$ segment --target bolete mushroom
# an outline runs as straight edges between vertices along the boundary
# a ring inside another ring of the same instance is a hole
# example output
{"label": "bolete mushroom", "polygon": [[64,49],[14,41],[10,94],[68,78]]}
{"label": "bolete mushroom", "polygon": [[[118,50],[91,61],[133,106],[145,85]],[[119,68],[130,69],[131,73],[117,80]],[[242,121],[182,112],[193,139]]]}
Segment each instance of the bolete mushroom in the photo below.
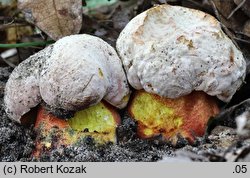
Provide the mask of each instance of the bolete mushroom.
{"label": "bolete mushroom", "polygon": [[55,43],[27,59],[15,68],[6,84],[4,100],[6,112],[10,118],[20,123],[23,115],[43,101],[52,108],[57,109],[61,109],[69,111],[77,111],[98,103],[103,99],[119,109],[125,107],[128,101],[129,89],[123,69],[122,64],[114,49],[104,41],[96,37],[83,34],[85,35],[74,35],[62,38]]}
{"label": "bolete mushroom", "polygon": [[[245,77],[246,65],[245,61],[241,52],[223,32],[218,21],[210,15],[200,11],[183,7],[166,5],[158,5],[140,14],[131,20],[120,34],[116,44],[118,53],[121,58],[127,74],[128,81],[135,89],[140,90],[142,89],[149,93],[156,94],[162,97],[170,99],[174,99],[185,96],[194,91],[201,91],[209,95],[214,96],[225,102],[228,102],[242,83]],[[191,119],[194,125],[189,125],[188,129],[193,131],[195,135],[196,130],[192,128],[195,124],[195,119]],[[207,119],[202,119],[205,124],[209,117],[213,115],[217,112],[207,113]],[[192,94],[193,98],[187,97],[192,101],[188,101],[188,103],[196,101],[196,95]],[[141,121],[142,117],[136,117],[136,113],[132,113],[136,120]],[[149,121],[158,122],[158,119],[154,117]],[[141,103],[148,102],[154,102],[151,100],[142,100]],[[130,110],[133,112],[135,106],[132,104]],[[198,112],[207,112],[201,108]],[[178,108],[178,102],[173,101]],[[202,118],[194,117],[198,120]],[[186,102],[186,99],[181,102]],[[171,105],[166,107],[172,107]],[[206,102],[206,100],[201,101]]]}
{"label": "bolete mushroom", "polygon": [[[73,112],[77,111],[72,118],[70,116],[68,121],[61,120],[52,114],[48,116],[45,114],[39,114],[36,124],[37,128],[40,122],[45,133],[48,128],[46,125],[53,125],[63,129],[62,125],[70,125],[74,130],[78,130],[83,127],[91,132],[88,123],[97,124],[90,127],[97,128],[92,132],[101,132],[100,128],[111,127],[115,130],[118,118],[115,109],[107,104],[101,104],[104,100],[117,108],[124,108],[127,104],[129,97],[129,89],[124,71],[123,72],[122,64],[115,50],[108,44],[99,38],[92,36],[83,34],[81,35],[74,35],[62,38],[52,45],[25,60],[16,67],[10,76],[6,85],[4,98],[5,110],[9,117],[17,122],[22,123],[24,116],[33,108],[44,102],[51,111],[55,111],[60,110]],[[107,122],[104,121],[101,127],[97,117],[103,117]],[[86,126],[75,127],[76,120],[78,124],[87,123]],[[82,119],[93,120],[92,122],[79,121]],[[46,113],[43,108],[39,113]],[[114,141],[112,135],[109,141]],[[112,129],[112,133],[115,137],[115,133]]]}

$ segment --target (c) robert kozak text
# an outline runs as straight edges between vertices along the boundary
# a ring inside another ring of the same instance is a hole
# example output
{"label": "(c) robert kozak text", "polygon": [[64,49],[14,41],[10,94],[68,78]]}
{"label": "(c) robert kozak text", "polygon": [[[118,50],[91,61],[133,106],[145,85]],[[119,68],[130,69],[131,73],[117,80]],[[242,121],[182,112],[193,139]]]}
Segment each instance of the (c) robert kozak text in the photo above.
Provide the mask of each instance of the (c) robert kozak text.
{"label": "(c) robert kozak text", "polygon": [[59,165],[42,166],[32,165],[33,166],[25,165],[20,165],[20,173],[22,174],[42,173],[61,173],[65,174],[70,173],[68,174],[83,173],[87,173],[86,167],[82,165],[78,166],[68,166],[61,164]]}

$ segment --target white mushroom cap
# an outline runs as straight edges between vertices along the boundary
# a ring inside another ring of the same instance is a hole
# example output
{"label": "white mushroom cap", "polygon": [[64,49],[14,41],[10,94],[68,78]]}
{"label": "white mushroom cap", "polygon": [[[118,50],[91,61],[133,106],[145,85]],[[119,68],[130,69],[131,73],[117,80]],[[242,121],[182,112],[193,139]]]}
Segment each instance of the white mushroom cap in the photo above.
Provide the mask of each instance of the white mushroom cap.
{"label": "white mushroom cap", "polygon": [[119,108],[125,107],[128,101],[129,89],[124,71],[123,72],[122,64],[116,52],[112,47],[102,40],[96,37],[88,35],[72,35],[59,40],[54,44],[39,52],[21,63],[12,73],[6,85],[4,101],[6,113],[13,119],[20,122],[20,118],[32,108],[39,104],[43,100],[51,107],[55,109],[63,109],[69,111],[76,111],[98,103],[102,99]]}
{"label": "white mushroom cap", "polygon": [[27,59],[21,63],[15,68],[11,74],[7,83],[6,84],[5,89],[4,102],[5,110],[9,117],[19,122],[22,115],[30,111],[30,109],[36,106],[40,103],[42,99],[39,90],[39,77],[41,70],[41,66],[44,62],[50,55],[52,48],[53,50],[53,45],[52,45],[37,53]]}
{"label": "white mushroom cap", "polygon": [[194,90],[203,91],[212,96],[216,96],[223,101],[228,102],[242,83],[245,76],[246,64],[242,54],[228,37],[223,32],[218,21],[210,15],[200,11],[178,6],[163,5],[159,5],[148,10],[140,14],[130,21],[120,35],[117,41],[117,50],[123,62],[127,75],[129,83],[136,89],[144,89],[148,92],[157,94],[164,97],[173,98],[189,94]]}
{"label": "white mushroom cap", "polygon": [[125,74],[122,67],[122,64],[116,52],[110,45],[99,38],[88,35],[71,35],[60,40],[55,44],[50,58],[46,62],[40,78],[40,92],[43,99],[50,106],[57,108],[62,108],[66,110],[74,110],[77,108],[83,108],[98,103],[103,98],[108,102],[117,107],[122,108],[126,106],[127,102],[124,98],[129,94],[129,90]]}

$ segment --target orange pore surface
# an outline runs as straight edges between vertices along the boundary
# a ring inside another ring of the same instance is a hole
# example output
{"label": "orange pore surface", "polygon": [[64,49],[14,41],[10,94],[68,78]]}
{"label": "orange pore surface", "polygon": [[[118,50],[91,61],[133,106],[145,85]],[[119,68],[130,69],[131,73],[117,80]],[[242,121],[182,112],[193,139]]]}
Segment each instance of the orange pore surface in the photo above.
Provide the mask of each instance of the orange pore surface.
{"label": "orange pore surface", "polygon": [[178,135],[187,139],[192,143],[194,140],[195,136],[203,136],[208,121],[211,116],[214,116],[219,113],[219,109],[216,102],[215,98],[212,97],[203,92],[199,92],[195,91],[188,95],[174,99],[170,99],[158,96],[158,95],[148,93],[142,90],[135,92],[132,100],[129,105],[129,113],[138,123],[137,133],[139,137],[144,138],[151,138],[157,136],[161,134],[165,139],[173,142],[173,143],[177,141]]}
{"label": "orange pore surface", "polygon": [[55,127],[62,129],[70,127],[66,120],[65,120],[58,118],[50,113],[47,112],[44,107],[41,106],[38,111],[37,120],[36,118],[35,127],[36,128],[42,127],[41,126],[42,123],[44,127],[44,130],[48,131]]}

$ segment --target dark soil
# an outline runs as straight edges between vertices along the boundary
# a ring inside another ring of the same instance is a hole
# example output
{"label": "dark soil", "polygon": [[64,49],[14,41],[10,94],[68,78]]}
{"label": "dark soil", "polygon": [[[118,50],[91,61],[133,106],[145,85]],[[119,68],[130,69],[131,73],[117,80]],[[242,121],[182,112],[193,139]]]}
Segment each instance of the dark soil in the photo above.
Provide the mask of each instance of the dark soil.
{"label": "dark soil", "polygon": [[0,68],[0,79],[1,83],[0,100],[1,105],[0,106],[0,117],[1,115],[0,122],[0,160],[3,161],[26,161],[30,156],[34,147],[34,134],[32,131],[32,129],[26,128],[9,120],[5,113],[3,106],[3,91],[4,85],[7,80],[11,70],[10,68]]}

